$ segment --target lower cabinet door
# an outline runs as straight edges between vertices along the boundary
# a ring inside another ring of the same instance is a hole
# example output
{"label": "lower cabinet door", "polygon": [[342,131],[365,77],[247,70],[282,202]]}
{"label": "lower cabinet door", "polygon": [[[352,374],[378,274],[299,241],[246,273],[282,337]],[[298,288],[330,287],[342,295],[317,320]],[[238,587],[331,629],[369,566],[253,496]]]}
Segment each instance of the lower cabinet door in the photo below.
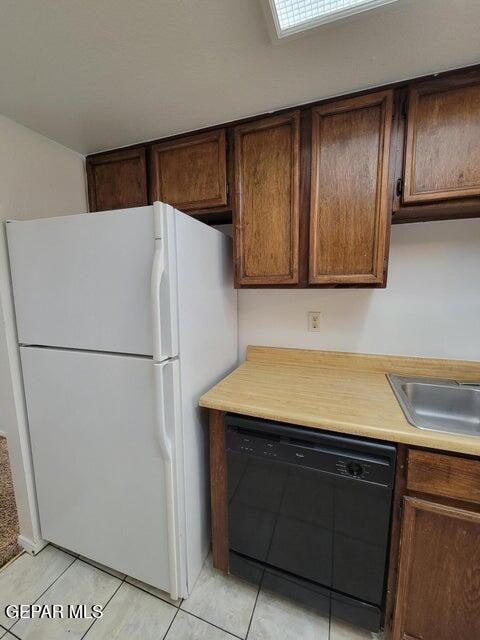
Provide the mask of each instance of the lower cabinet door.
{"label": "lower cabinet door", "polygon": [[398,587],[393,635],[393,640],[450,640],[454,639],[473,640],[480,637],[480,514],[414,498],[406,497],[404,503],[404,508]]}

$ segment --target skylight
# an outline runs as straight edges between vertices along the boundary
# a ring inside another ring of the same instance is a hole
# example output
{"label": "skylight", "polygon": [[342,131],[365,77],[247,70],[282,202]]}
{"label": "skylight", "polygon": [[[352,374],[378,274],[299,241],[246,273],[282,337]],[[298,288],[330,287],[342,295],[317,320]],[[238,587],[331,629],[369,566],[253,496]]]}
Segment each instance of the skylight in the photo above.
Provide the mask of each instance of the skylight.
{"label": "skylight", "polygon": [[276,31],[279,38],[289,34],[311,28],[320,24],[328,22],[396,1],[397,0],[268,0],[273,15]]}

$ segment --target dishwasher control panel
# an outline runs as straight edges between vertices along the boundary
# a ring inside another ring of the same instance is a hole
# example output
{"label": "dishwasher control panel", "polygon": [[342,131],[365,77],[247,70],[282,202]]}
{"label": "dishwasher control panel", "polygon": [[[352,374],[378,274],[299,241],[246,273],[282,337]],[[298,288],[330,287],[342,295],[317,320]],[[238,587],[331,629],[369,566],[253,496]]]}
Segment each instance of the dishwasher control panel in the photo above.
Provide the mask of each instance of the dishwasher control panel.
{"label": "dishwasher control panel", "polygon": [[337,470],[341,475],[348,476],[354,478],[360,478],[367,479],[371,472],[372,467],[371,463],[365,461],[353,459],[348,459],[344,460],[339,460],[336,465]]}
{"label": "dishwasher control panel", "polygon": [[388,445],[378,445],[392,451],[394,457],[378,455],[366,444],[364,452],[356,439],[350,439],[342,436],[338,437],[329,435],[320,438],[317,434],[308,441],[302,438],[303,430],[292,427],[280,427],[278,432],[255,430],[233,425],[226,428],[226,445],[229,452],[262,458],[274,462],[300,466],[361,482],[368,482],[391,487],[393,480],[395,448]]}

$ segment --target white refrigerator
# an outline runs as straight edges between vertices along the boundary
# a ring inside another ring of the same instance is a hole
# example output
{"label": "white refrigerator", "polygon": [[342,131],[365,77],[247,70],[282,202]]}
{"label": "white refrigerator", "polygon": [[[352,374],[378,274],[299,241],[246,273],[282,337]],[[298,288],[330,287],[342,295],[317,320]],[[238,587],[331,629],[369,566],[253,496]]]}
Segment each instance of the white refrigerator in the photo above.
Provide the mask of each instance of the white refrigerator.
{"label": "white refrigerator", "polygon": [[188,597],[209,549],[207,415],[197,406],[200,395],[234,367],[237,361],[237,303],[232,281],[231,238],[160,202],[148,207],[7,223],[7,234],[15,308],[41,528],[43,538],[170,593],[172,598]]}

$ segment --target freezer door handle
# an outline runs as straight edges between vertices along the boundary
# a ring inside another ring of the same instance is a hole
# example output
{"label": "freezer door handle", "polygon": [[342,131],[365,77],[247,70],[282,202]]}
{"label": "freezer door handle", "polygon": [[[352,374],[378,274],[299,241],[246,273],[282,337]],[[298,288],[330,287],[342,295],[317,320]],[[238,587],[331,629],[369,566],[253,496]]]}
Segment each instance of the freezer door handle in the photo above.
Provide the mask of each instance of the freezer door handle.
{"label": "freezer door handle", "polygon": [[179,365],[177,360],[167,360],[159,363],[154,363],[155,390],[156,402],[156,419],[158,439],[164,465],[166,500],[166,510],[168,537],[169,571],[170,581],[170,594],[173,600],[177,600],[179,588],[178,581],[178,573],[177,522],[175,492],[175,476],[174,461],[172,451],[172,440],[168,432],[168,426],[171,425],[171,431],[175,426],[175,409],[177,405],[176,398],[178,394],[178,380],[177,369]]}
{"label": "freezer door handle", "polygon": [[176,278],[176,251],[174,210],[168,205],[157,202],[154,205],[154,226],[155,230],[154,253],[151,275],[151,297],[153,332],[153,359],[158,362],[178,355],[177,297]]}
{"label": "freezer door handle", "polygon": [[154,239],[155,245],[151,276],[151,299],[152,309],[153,331],[153,359],[159,362],[162,358],[162,333],[160,309],[161,287],[163,278],[165,274],[165,261],[164,250],[161,239]]}

